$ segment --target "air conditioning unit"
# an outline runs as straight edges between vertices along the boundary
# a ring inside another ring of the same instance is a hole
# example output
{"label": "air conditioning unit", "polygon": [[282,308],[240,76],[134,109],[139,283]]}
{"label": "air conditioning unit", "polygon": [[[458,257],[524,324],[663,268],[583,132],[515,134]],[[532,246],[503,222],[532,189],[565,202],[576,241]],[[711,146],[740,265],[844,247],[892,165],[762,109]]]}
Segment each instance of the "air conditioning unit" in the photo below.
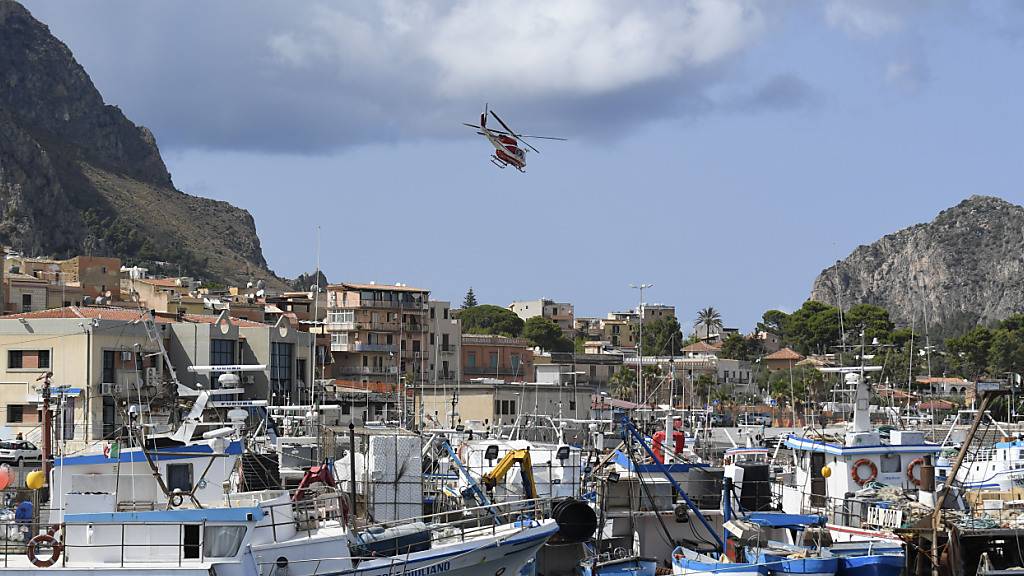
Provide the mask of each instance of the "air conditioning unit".
{"label": "air conditioning unit", "polygon": [[146,375],[145,380],[147,385],[154,386],[158,385],[160,382],[160,378],[158,369],[154,367],[150,367],[146,369]]}
{"label": "air conditioning unit", "polygon": [[101,395],[107,396],[111,396],[116,395],[117,383],[101,383]]}

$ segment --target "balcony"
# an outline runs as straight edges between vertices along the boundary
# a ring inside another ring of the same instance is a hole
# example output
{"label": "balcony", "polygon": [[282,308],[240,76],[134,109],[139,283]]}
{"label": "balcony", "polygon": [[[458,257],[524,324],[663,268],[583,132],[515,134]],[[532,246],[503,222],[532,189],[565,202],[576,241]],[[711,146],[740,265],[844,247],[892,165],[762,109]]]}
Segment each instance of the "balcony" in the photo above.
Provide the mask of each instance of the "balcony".
{"label": "balcony", "polygon": [[366,352],[393,353],[397,352],[395,344],[369,344],[357,342],[343,343],[331,342],[331,352]]}
{"label": "balcony", "polygon": [[428,306],[425,302],[403,301],[388,301],[366,300],[356,304],[351,304],[345,303],[336,305],[340,309],[398,309],[410,311],[420,311],[424,312],[428,310]]}
{"label": "balcony", "polygon": [[437,346],[438,352],[449,354],[457,352],[457,346],[454,344],[442,344]]}
{"label": "balcony", "polygon": [[335,373],[341,375],[353,376],[374,375],[387,375],[394,376],[398,374],[397,367],[375,367],[366,366],[362,367],[336,367],[334,370]]}
{"label": "balcony", "polygon": [[360,323],[354,322],[326,322],[326,330],[330,332],[352,331],[360,329]]}

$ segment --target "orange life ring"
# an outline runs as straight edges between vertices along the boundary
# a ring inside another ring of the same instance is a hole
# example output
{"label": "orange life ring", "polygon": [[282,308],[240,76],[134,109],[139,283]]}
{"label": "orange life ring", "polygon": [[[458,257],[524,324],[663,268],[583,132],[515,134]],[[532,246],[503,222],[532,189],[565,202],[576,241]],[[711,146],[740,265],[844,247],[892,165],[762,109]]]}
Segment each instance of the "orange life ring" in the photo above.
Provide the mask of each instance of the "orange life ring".
{"label": "orange life ring", "polygon": [[[60,542],[56,538],[50,534],[39,534],[32,538],[28,543],[26,547],[26,551],[28,559],[34,566],[42,568],[50,567],[56,563],[60,556],[62,547]],[[36,556],[36,547],[42,544],[49,544],[51,547],[51,556],[47,559],[43,559]]]}
{"label": "orange life ring", "polygon": [[908,466],[907,471],[907,476],[911,483],[919,487],[921,483],[921,479],[915,476],[914,471],[920,466],[924,464],[924,458],[917,458],[911,462]]}
{"label": "orange life ring", "polygon": [[[853,463],[851,470],[851,477],[857,484],[862,486],[867,483],[875,479],[878,471],[875,463],[865,458],[863,458]],[[866,464],[870,469],[870,475],[866,478],[859,476],[859,467]]]}

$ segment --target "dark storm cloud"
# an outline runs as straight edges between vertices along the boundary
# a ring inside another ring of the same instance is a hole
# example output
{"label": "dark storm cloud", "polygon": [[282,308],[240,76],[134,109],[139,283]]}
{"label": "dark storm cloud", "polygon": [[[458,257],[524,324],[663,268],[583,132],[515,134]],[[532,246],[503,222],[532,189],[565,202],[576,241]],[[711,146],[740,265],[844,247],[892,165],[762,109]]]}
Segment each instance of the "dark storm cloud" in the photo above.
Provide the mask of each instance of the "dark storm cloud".
{"label": "dark storm cloud", "polygon": [[[541,125],[565,134],[614,136],[635,125],[670,116],[701,115],[722,107],[706,94],[730,78],[731,63],[754,43],[765,25],[759,6],[745,0],[670,2],[555,2],[522,0],[509,15],[502,3],[485,1],[321,4],[238,0],[212,3],[109,1],[49,2],[34,0],[26,5],[71,47],[108,101],[122,107],[129,117],[152,128],[164,148],[211,148],[296,153],[324,153],[347,146],[409,138],[461,135],[459,121],[471,121],[485,100],[516,113],[527,125]],[[815,95],[798,78],[773,78],[743,104],[751,108],[792,109],[809,103]]]}

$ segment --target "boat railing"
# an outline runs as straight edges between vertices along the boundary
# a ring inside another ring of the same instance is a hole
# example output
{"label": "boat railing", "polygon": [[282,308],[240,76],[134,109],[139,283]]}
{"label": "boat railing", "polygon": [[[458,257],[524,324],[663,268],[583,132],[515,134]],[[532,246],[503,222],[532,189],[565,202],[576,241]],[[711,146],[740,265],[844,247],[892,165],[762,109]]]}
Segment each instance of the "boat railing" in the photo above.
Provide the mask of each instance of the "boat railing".
{"label": "boat railing", "polygon": [[329,492],[296,502],[261,503],[260,507],[266,512],[268,519],[256,526],[257,530],[269,530],[274,542],[303,536],[311,537],[327,522],[333,521],[359,532],[379,531],[422,521],[430,531],[453,530],[463,539],[479,536],[489,532],[495,535],[500,525],[508,524],[521,520],[538,520],[549,516],[552,506],[552,499],[528,499],[496,503],[386,521],[359,522],[352,518],[347,495],[339,491]]}
{"label": "boat railing", "polygon": [[[72,528],[80,527],[91,532],[103,527],[119,527],[119,538],[115,541],[91,543],[87,542],[79,543],[69,542],[67,536],[68,526],[65,522],[51,527],[52,534],[61,534],[59,561],[63,567],[75,556],[75,550],[118,549],[117,558],[110,564],[116,564],[121,567],[142,560],[133,560],[129,550],[143,548],[150,549],[177,549],[175,557],[154,558],[152,554],[146,554],[147,561],[168,562],[181,567],[184,563],[194,561],[202,564],[210,559],[206,554],[205,538],[207,521],[188,522],[154,521],[148,520],[144,522],[91,522],[87,525],[71,525]],[[132,527],[139,525],[177,527],[172,538],[162,539],[157,531],[149,530],[145,541],[134,542],[128,541],[134,536],[138,536],[138,532],[132,532]],[[3,568],[10,566],[9,556],[13,554],[27,553],[28,543],[15,544],[5,537]],[[186,526],[199,526],[201,538],[193,542],[186,542]],[[26,524],[21,522],[5,522],[1,524],[8,535],[14,530],[19,531]]]}

